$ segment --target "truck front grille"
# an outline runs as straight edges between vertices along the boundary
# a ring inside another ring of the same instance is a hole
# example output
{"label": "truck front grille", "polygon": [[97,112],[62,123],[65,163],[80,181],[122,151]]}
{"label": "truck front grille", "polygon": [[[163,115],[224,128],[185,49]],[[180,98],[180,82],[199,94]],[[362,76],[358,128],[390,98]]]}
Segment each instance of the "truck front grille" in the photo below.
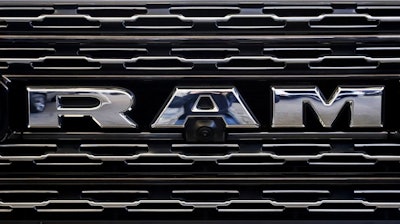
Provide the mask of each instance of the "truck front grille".
{"label": "truck front grille", "polygon": [[[2,77],[0,91],[0,135],[4,138],[0,145],[0,219],[9,221],[54,222],[58,220],[98,222],[173,220],[177,221],[212,220],[224,222],[238,220],[288,220],[289,224],[296,220],[383,220],[396,220],[400,218],[400,159],[398,98],[400,94],[399,70],[400,66],[400,5],[396,2],[306,2],[290,1],[278,3],[264,1],[248,2],[157,2],[121,1],[107,3],[103,1],[59,2],[17,2],[0,1],[0,70]],[[259,129],[227,129],[224,142],[189,142],[181,129],[153,129],[151,125],[173,90],[177,87],[235,87],[260,123]],[[271,126],[271,86],[317,86],[328,99],[337,86],[380,86],[384,87],[382,117],[383,127],[355,128],[349,126],[351,108],[343,109],[331,129],[322,127],[312,110],[306,106],[305,128],[275,128]],[[127,113],[138,125],[137,129],[101,128],[89,117],[61,117],[62,128],[28,128],[28,86],[61,87],[122,87],[135,94],[135,106]]]}

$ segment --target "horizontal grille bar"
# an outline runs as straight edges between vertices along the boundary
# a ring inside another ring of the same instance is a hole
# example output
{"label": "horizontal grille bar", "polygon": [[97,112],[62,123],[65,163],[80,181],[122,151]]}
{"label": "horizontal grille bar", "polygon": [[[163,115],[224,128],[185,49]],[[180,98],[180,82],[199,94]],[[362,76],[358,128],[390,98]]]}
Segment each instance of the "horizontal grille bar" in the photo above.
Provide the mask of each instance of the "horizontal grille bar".
{"label": "horizontal grille bar", "polygon": [[[198,166],[203,163],[208,167],[210,162],[217,166],[235,166],[234,172],[240,171],[240,167],[261,167],[278,166],[284,170],[289,167],[302,166],[320,167],[325,166],[330,167],[379,166],[386,163],[392,164],[394,172],[400,165],[400,156],[398,152],[400,145],[395,143],[380,143],[354,144],[350,143],[332,144],[291,143],[257,144],[244,143],[238,144],[152,144],[83,144],[79,145],[33,144],[4,144],[0,146],[0,160],[2,165],[16,165],[31,162],[38,166],[84,166],[93,165],[98,166],[121,162],[129,166]],[[338,168],[335,172],[341,171]]]}
{"label": "horizontal grille bar", "polygon": [[108,185],[71,185],[67,190],[61,185],[49,184],[46,188],[40,187],[30,188],[26,186],[14,186],[15,190],[6,190],[8,186],[2,186],[0,192],[1,217],[5,213],[13,213],[21,210],[28,211],[32,208],[35,213],[63,213],[80,212],[85,213],[104,212],[110,209],[115,210],[121,213],[127,212],[144,213],[150,212],[157,213],[195,213],[203,210],[223,214],[227,212],[258,213],[263,212],[289,214],[293,211],[297,210],[311,214],[320,212],[327,213],[336,212],[357,213],[363,212],[374,213],[385,210],[399,213],[399,190],[393,185],[339,185],[335,187],[328,185],[284,185],[268,186],[244,184],[240,185],[218,186],[199,184],[188,186],[182,184],[178,185],[172,185],[159,188],[155,185],[124,186],[114,184]]}
{"label": "horizontal grille bar", "polygon": [[397,184],[382,182],[383,184],[360,182],[353,184],[343,183],[335,185],[318,182],[304,181],[300,182],[280,183],[274,181],[262,183],[248,182],[244,179],[229,183],[221,180],[214,182],[191,182],[191,184],[175,180],[170,183],[157,183],[136,181],[129,183],[121,179],[117,182],[104,179],[100,182],[80,183],[70,180],[68,185],[54,181],[43,184],[43,179],[32,185],[22,184],[0,184],[0,217],[5,220],[14,219],[23,213],[26,218],[41,217],[47,219],[56,216],[64,220],[81,219],[88,218],[102,220],[110,214],[118,215],[119,220],[131,220],[133,215],[138,219],[147,219],[151,213],[164,220],[191,218],[197,220],[205,216],[216,219],[236,220],[239,216],[245,219],[256,216],[260,218],[293,220],[316,219],[321,215],[332,220],[339,220],[338,213],[343,217],[367,220],[373,217],[395,219],[399,216],[399,197]]}
{"label": "horizontal grille bar", "polygon": [[[130,202],[97,202],[86,200],[47,200],[49,201],[37,202],[0,202],[0,206],[9,207],[13,209],[32,208],[36,209],[37,212],[75,212],[79,211],[84,212],[101,212],[105,209],[110,208],[126,208],[128,212],[191,212],[195,209],[202,208],[213,208],[220,212],[236,212],[240,211],[245,212],[283,212],[284,208],[306,208],[310,212],[373,212],[379,208],[400,208],[400,202],[394,202],[390,203],[382,202],[371,202],[360,200],[324,200],[313,202],[280,202],[269,200],[232,200],[224,202],[205,202],[201,201],[195,202],[187,202],[179,200],[142,200]],[[60,205],[58,204],[69,205],[81,205],[79,204],[87,205],[94,208],[101,207],[97,209],[49,209],[45,207],[55,205]],[[153,208],[139,209],[135,208],[142,205],[153,205],[159,207],[155,205],[166,205],[166,207],[173,205],[180,207],[179,209],[171,209],[167,208],[163,209]],[[366,208],[364,209],[341,209],[341,206],[350,205],[359,205]],[[248,208],[241,208],[240,210],[227,208],[234,205],[244,205]],[[266,207],[271,206],[271,209],[253,209],[252,206],[258,206],[262,205]],[[338,208],[322,209],[317,208],[332,204]],[[7,209],[2,212],[10,212],[13,210]]]}
{"label": "horizontal grille bar", "polygon": [[[363,56],[325,56],[317,58],[306,58],[286,59],[267,56],[235,56],[223,59],[189,59],[172,56],[148,57],[139,57],[128,59],[116,59],[112,58],[96,59],[83,56],[47,56],[39,58],[1,58],[0,63],[4,63],[3,69],[9,65],[16,64],[25,64],[29,65],[34,69],[73,70],[81,70],[85,69],[96,70],[102,69],[101,65],[105,65],[109,64],[122,66],[126,69],[145,70],[192,70],[195,65],[204,65],[216,66],[217,69],[224,70],[247,70],[252,69],[259,70],[282,69],[291,64],[302,64],[311,69],[377,69],[380,64],[389,63],[396,64],[400,63],[400,58],[374,58]],[[157,63],[166,64],[168,61],[174,65],[156,66],[151,66],[152,63]],[[341,61],[357,63],[360,65],[340,64],[334,65]],[[46,65],[48,61],[60,64],[56,66]],[[322,64],[329,61],[332,65],[326,66]],[[84,63],[80,66],[77,66],[78,63]],[[60,66],[62,62],[64,66]],[[143,65],[140,64],[142,61]]]}
{"label": "horizontal grille bar", "polygon": [[[25,42],[0,43],[7,47],[0,47],[0,69],[8,73],[46,73],[50,70],[63,72],[73,70],[82,71],[82,73],[93,72],[121,73],[133,76],[146,72],[180,75],[183,71],[187,75],[190,71],[192,76],[201,73],[218,75],[224,74],[228,71],[237,73],[250,72],[261,73],[266,75],[281,73],[285,75],[296,73],[311,72],[310,76],[329,70],[334,73],[352,73],[361,71],[365,73],[395,73],[400,63],[399,48],[397,44],[358,42],[350,42],[345,45],[341,42],[322,45],[316,42],[298,43],[294,46],[289,48],[283,46],[289,44],[283,42],[272,48],[269,43],[249,43],[242,42],[230,43],[228,47],[217,47],[216,43],[208,42],[201,47],[196,43],[179,43],[177,47],[171,42],[159,45],[147,44],[116,42],[112,44],[106,43],[87,43],[83,44],[69,43],[46,43],[42,42],[28,46]],[[219,44],[228,44],[223,42]]]}
{"label": "horizontal grille bar", "polygon": [[[185,6],[175,5],[171,7],[160,5],[153,5],[133,7],[83,6],[73,7],[69,6],[39,7],[32,6],[28,7],[4,6],[0,8],[0,19],[3,23],[0,28],[13,30],[14,24],[25,24],[32,29],[101,29],[109,23],[122,29],[143,29],[200,30],[195,28],[201,24],[209,25],[209,29],[236,30],[285,29],[292,26],[292,23],[303,25],[303,29],[370,29],[387,29],[388,25],[384,23],[395,24],[400,22],[398,14],[399,7],[383,6],[361,6],[345,5],[341,7],[334,5],[310,6],[305,5],[271,6],[265,6],[261,4],[245,5],[219,6],[201,5]],[[70,20],[69,24],[61,20]]]}

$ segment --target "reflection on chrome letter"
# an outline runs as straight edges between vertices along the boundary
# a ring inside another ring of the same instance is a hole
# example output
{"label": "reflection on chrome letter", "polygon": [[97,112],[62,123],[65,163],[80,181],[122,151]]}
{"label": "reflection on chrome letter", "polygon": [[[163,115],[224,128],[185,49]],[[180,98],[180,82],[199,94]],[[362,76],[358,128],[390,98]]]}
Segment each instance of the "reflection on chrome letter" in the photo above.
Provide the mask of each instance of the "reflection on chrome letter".
{"label": "reflection on chrome letter", "polygon": [[344,106],[348,103],[350,106],[351,114],[350,127],[382,127],[382,95],[384,88],[380,86],[372,87],[354,87],[349,86],[345,87],[338,87],[329,100],[326,100],[320,91],[317,87],[272,87],[273,99],[272,127],[304,127],[303,114],[303,105],[306,104],[310,105],[317,115],[320,122],[323,127],[330,128]]}
{"label": "reflection on chrome letter", "polygon": [[80,88],[82,87],[74,88],[60,88],[36,86],[31,86],[27,88],[28,93],[29,115],[29,122],[28,127],[33,128],[61,128],[59,117],[79,117],[90,116],[101,128],[135,128],[136,124],[123,114],[128,111],[134,103],[134,98],[132,93],[122,88],[96,87]]}
{"label": "reflection on chrome letter", "polygon": [[227,128],[255,128],[260,127],[258,123],[249,111],[235,88],[210,88],[206,89],[196,88],[176,88],[172,96],[163,110],[156,120],[152,125],[153,128],[180,128],[184,127],[186,120],[190,117],[197,117],[201,118],[208,117],[219,117],[223,119]]}

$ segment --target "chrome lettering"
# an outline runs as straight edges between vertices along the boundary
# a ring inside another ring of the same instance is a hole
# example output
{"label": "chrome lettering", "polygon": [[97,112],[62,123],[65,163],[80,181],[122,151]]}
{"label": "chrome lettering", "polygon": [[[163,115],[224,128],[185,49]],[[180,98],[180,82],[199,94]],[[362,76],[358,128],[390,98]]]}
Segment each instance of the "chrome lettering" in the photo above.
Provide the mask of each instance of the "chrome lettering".
{"label": "chrome lettering", "polygon": [[293,128],[305,126],[303,119],[304,112],[303,107],[304,104],[309,104],[317,115],[322,126],[330,128],[340,112],[346,104],[350,105],[351,114],[350,127],[382,127],[382,96],[384,87],[380,86],[370,87],[338,87],[328,101],[317,87],[272,87],[273,98],[272,127],[280,128],[285,127]]}
{"label": "chrome lettering", "polygon": [[[260,127],[258,123],[242,100],[236,88],[209,88],[205,89],[199,88],[176,88],[172,96],[165,107],[152,125],[153,128],[180,128],[184,127],[186,120],[190,117],[197,117],[201,118],[206,117],[221,117],[226,124],[226,128],[255,128]],[[206,107],[200,104],[201,101],[208,101],[208,106]]]}
{"label": "chrome lettering", "polygon": [[[123,88],[101,87],[81,87],[77,88],[69,87],[66,88],[62,87],[54,88],[56,87],[27,86],[28,95],[29,121],[28,128],[61,128],[60,117],[77,117],[90,116],[101,128],[136,128],[136,123],[129,119],[124,113],[132,107],[134,103],[134,98],[133,94]],[[65,106],[59,102],[64,98],[85,98],[94,99],[99,104],[93,105]]]}

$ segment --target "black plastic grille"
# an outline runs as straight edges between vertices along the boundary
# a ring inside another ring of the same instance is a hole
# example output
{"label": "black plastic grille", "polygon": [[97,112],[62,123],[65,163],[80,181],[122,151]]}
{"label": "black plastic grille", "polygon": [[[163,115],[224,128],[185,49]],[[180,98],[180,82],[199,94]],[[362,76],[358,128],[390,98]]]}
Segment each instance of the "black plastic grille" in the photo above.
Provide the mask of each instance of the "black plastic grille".
{"label": "black plastic grille", "polygon": [[[4,138],[0,146],[0,220],[46,221],[63,220],[85,220],[91,222],[125,220],[216,220],[232,222],[236,220],[328,220],[398,220],[400,216],[399,180],[400,164],[397,99],[399,95],[400,44],[399,40],[400,6],[396,3],[347,2],[343,3],[293,3],[254,2],[250,3],[163,2],[68,3],[58,4],[40,2],[25,4],[17,2],[0,3],[0,70],[5,87],[0,92],[1,110]],[[223,143],[187,143],[181,130],[152,130],[150,125],[175,86],[235,86],[262,125],[258,130],[229,130]],[[352,129],[349,125],[349,111],[345,109],[331,129],[324,129],[310,112],[306,119],[307,129],[275,129],[271,127],[271,85],[316,86],[328,97],[338,85],[384,86],[383,127]],[[59,129],[27,128],[27,86],[118,86],[132,91],[136,96],[135,108],[127,113],[140,127],[134,130],[101,129],[89,118],[62,118],[63,127]],[[7,108],[9,120],[5,118]]]}

